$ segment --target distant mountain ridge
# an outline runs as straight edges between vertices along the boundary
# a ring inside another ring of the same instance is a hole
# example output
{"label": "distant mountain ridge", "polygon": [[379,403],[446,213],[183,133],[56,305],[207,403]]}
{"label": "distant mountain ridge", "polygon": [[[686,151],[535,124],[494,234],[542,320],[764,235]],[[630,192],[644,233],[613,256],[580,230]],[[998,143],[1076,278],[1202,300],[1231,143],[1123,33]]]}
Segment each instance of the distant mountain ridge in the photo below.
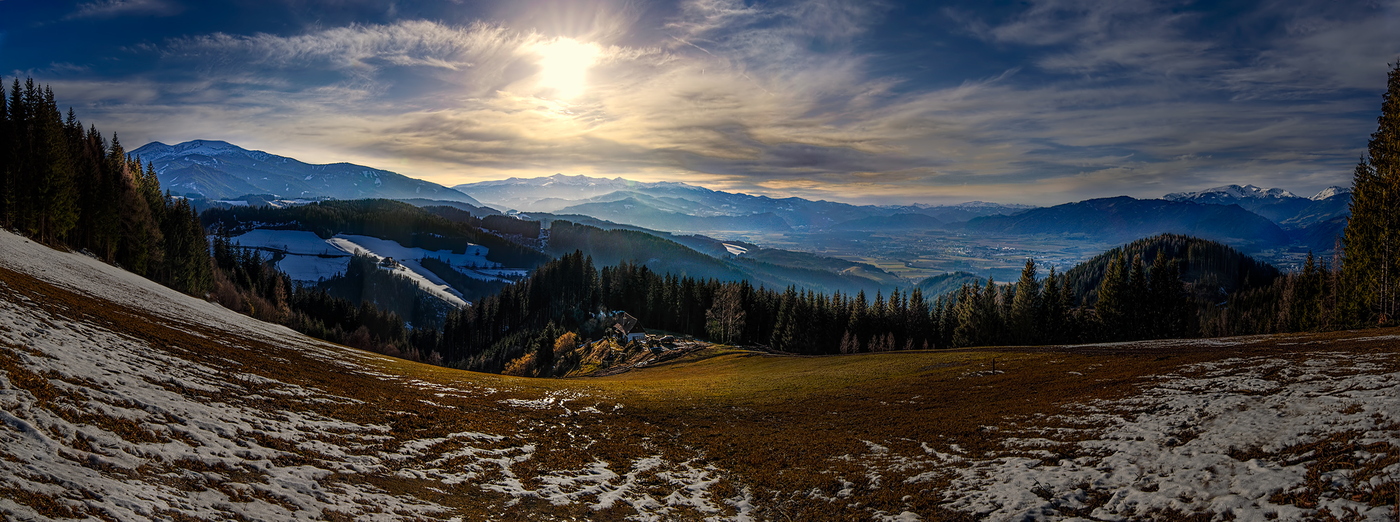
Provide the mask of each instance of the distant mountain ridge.
{"label": "distant mountain ridge", "polygon": [[1278,188],[1265,189],[1254,185],[1236,185],[1232,184],[1194,192],[1182,192],[1166,194],[1162,199],[1173,201],[1189,201],[1207,204],[1230,204],[1247,199],[1291,199],[1300,197],[1291,192]]}
{"label": "distant mountain ridge", "polygon": [[[826,229],[857,220],[888,217],[900,214],[923,214],[940,222],[961,221],[980,216],[1012,213],[1034,207],[980,202],[943,206],[916,205],[898,206],[857,205],[821,200],[815,201],[797,197],[777,198],[719,191],[678,182],[640,182],[617,178],[600,178],[556,174],[548,177],[511,179],[463,184],[454,187],[487,203],[526,212],[544,212],[560,214],[582,214],[619,223],[673,231],[742,230],[779,231],[789,229]],[[855,226],[873,226],[879,222],[875,219]],[[918,219],[898,218],[906,226]],[[934,225],[934,220],[922,220],[924,225]]]}
{"label": "distant mountain ridge", "polygon": [[1289,235],[1276,224],[1237,205],[1211,205],[1186,201],[1140,200],[1125,196],[1120,197],[1095,199],[1029,210],[1010,216],[990,216],[977,218],[967,222],[964,229],[974,232],[1016,235],[1053,234],[1083,234],[1110,240],[1125,241],[1166,233],[1185,234],[1248,248],[1265,248],[1290,242]]}
{"label": "distant mountain ridge", "polygon": [[1287,229],[1299,229],[1323,223],[1347,214],[1351,189],[1338,186],[1328,187],[1310,197],[1303,197],[1279,188],[1264,189],[1253,185],[1226,185],[1200,191],[1171,193],[1163,196],[1164,200],[1214,205],[1236,205],[1269,219]]}
{"label": "distant mountain ridge", "polygon": [[175,145],[153,142],[131,151],[127,154],[153,165],[162,186],[177,195],[196,195],[211,199],[229,199],[251,194],[271,194],[286,198],[322,198],[347,199],[385,198],[389,199],[422,198],[460,202],[482,207],[480,202],[468,195],[447,187],[384,170],[348,163],[310,164],[291,158],[243,148],[223,141],[211,140],[193,140]]}

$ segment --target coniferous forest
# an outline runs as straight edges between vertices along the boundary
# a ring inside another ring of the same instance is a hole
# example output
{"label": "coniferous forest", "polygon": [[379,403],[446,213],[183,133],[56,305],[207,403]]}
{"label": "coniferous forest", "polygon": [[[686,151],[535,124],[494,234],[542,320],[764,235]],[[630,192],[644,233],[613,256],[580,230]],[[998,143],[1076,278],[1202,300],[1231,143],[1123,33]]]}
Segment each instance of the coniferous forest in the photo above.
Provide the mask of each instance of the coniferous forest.
{"label": "coniferous forest", "polygon": [[211,288],[212,274],[204,231],[192,206],[185,200],[163,194],[154,171],[129,158],[114,133],[109,142],[95,127],[85,128],[71,109],[62,117],[52,89],[38,87],[31,79],[21,83],[16,79],[6,95],[0,97],[0,202],[0,225],[47,244],[85,252],[186,293],[202,295]]}
{"label": "coniferous forest", "polygon": [[[200,219],[187,201],[162,193],[154,171],[127,157],[115,134],[109,142],[94,128],[84,129],[71,110],[63,118],[51,90],[15,80],[0,107],[0,225],[50,245],[82,251],[186,293],[209,298],[229,308],[319,337],[366,349],[475,370],[500,371],[527,353],[546,358],[561,337],[582,341],[606,336],[613,311],[627,311],[649,329],[800,354],[839,354],[986,345],[1028,345],[1324,330],[1393,324],[1400,309],[1400,181],[1400,65],[1390,70],[1379,123],[1355,172],[1351,215],[1337,260],[1308,259],[1301,271],[1284,274],[1218,243],[1172,234],[1148,238],[1112,250],[1063,273],[1044,273],[1029,259],[1018,282],[965,285],[953,293],[927,297],[917,288],[874,295],[756,287],[751,284],[662,274],[630,261],[600,268],[579,250],[542,264],[545,255],[485,231],[471,220],[450,220],[389,201],[338,202],[295,209],[297,224],[325,236],[349,228],[431,248],[447,234],[489,245],[499,260],[538,266],[530,276],[434,321],[407,326],[401,317],[427,304],[410,290],[369,303],[363,287],[351,288],[334,280],[311,286],[295,285],[257,252],[238,249],[217,238],[211,247]],[[491,224],[503,234],[534,239],[540,230],[492,216]],[[215,226],[234,221],[231,210],[205,213],[202,223]],[[399,284],[387,280],[375,287],[392,295]],[[370,261],[351,263],[360,272],[376,270]]]}

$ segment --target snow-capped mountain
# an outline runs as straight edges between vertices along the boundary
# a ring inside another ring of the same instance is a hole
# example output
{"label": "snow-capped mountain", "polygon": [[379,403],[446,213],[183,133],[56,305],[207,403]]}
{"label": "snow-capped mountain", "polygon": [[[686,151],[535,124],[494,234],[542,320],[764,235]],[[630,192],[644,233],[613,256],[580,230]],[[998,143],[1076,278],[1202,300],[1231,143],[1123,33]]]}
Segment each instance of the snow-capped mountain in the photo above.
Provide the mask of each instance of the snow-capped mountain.
{"label": "snow-capped mountain", "polygon": [[1325,200],[1342,194],[1349,194],[1352,192],[1349,187],[1333,186],[1322,190],[1308,199],[1315,201]]}
{"label": "snow-capped mountain", "polygon": [[271,194],[288,198],[329,198],[342,199],[387,198],[391,199],[418,198],[456,201],[481,206],[477,200],[454,189],[388,171],[347,163],[316,165],[265,152],[245,149],[223,141],[209,140],[194,140],[175,145],[153,142],[129,152],[131,156],[153,164],[163,187],[178,195],[196,195],[214,199],[235,198],[250,194]]}
{"label": "snow-capped mountain", "polygon": [[1236,185],[1232,184],[1194,192],[1181,192],[1168,194],[1161,198],[1171,201],[1189,201],[1204,204],[1233,204],[1238,203],[1242,200],[1276,200],[1298,198],[1300,197],[1286,190],[1278,188],[1265,189],[1254,185]]}
{"label": "snow-capped mountain", "polygon": [[1283,189],[1275,188],[1264,189],[1253,185],[1235,185],[1231,184],[1195,192],[1181,192],[1164,195],[1162,199],[1181,202],[1190,202],[1212,205],[1236,205],[1268,219],[1289,230],[1299,230],[1331,221],[1347,214],[1350,197],[1350,189],[1336,186],[1325,189],[1310,197],[1302,197]]}

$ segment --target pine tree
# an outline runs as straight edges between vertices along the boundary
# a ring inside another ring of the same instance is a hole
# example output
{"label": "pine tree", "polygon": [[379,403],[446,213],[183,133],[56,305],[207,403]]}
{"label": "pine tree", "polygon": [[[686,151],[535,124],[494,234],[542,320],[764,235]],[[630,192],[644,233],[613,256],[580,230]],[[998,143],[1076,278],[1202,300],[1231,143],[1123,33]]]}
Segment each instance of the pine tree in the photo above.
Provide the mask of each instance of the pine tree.
{"label": "pine tree", "polygon": [[1033,259],[1028,258],[1015,290],[1009,319],[1012,339],[1019,344],[1033,344],[1042,337],[1040,332],[1042,311],[1042,297],[1039,283],[1036,278],[1036,267]]}
{"label": "pine tree", "polygon": [[1127,289],[1127,308],[1128,312],[1125,318],[1123,338],[1127,340],[1141,339],[1148,336],[1147,330],[1151,327],[1147,319],[1153,304],[1149,300],[1148,282],[1145,266],[1141,254],[1136,254],[1133,258],[1129,273]]}
{"label": "pine tree", "polygon": [[73,168],[66,132],[51,89],[46,88],[38,122],[40,162],[43,168],[39,176],[38,191],[39,217],[36,230],[41,241],[52,244],[57,244],[68,235],[78,219],[77,196],[73,180]]}
{"label": "pine tree", "polygon": [[9,100],[2,77],[0,77],[0,227],[8,227],[10,223],[10,208],[13,198],[13,166],[14,158],[11,148],[14,134],[13,123],[10,118]]}
{"label": "pine tree", "polygon": [[1146,303],[1147,307],[1145,335],[1149,338],[1180,338],[1188,335],[1190,317],[1195,315],[1180,276],[1179,261],[1169,260],[1164,251],[1159,251],[1150,269]]}
{"label": "pine tree", "polygon": [[795,343],[798,299],[795,287],[790,286],[780,299],[778,317],[769,344],[772,349],[779,351],[792,351],[796,348]]}
{"label": "pine tree", "polygon": [[1389,73],[1377,129],[1368,143],[1369,158],[1359,161],[1354,173],[1351,212],[1343,237],[1342,276],[1345,287],[1344,312],[1353,323],[1386,324],[1395,320],[1400,312],[1400,212],[1395,211],[1400,208],[1400,63],[1396,63]]}
{"label": "pine tree", "polygon": [[1124,326],[1127,321],[1130,308],[1129,297],[1129,281],[1126,264],[1125,254],[1121,250],[1109,262],[1099,286],[1095,306],[1095,311],[1101,323],[1105,336],[1109,339],[1118,339],[1126,333]]}
{"label": "pine tree", "polygon": [[1039,321],[1041,336],[1038,342],[1043,343],[1057,343],[1062,342],[1063,332],[1067,325],[1066,309],[1063,305],[1062,292],[1065,292],[1060,276],[1056,274],[1056,268],[1052,266],[1049,274],[1045,280],[1042,295],[1041,315]]}

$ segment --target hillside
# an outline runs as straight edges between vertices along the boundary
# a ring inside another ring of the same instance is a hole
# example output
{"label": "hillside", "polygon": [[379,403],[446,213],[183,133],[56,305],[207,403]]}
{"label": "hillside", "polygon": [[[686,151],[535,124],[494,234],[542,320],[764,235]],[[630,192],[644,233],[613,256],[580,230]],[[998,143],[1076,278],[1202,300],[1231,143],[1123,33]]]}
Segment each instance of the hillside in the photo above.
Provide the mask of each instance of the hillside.
{"label": "hillside", "polygon": [[511,268],[530,268],[547,260],[543,255],[528,248],[464,223],[457,223],[410,204],[389,200],[373,199],[349,201],[326,201],[286,208],[254,208],[210,209],[201,214],[201,220],[206,227],[235,234],[258,228],[279,228],[310,231],[324,240],[339,234],[363,235],[394,241],[404,247],[463,252],[472,245],[481,245],[487,249],[485,259]]}
{"label": "hillside", "polygon": [[1170,518],[1307,519],[1341,511],[1383,520],[1399,484],[1386,472],[1400,456],[1400,398],[1390,392],[1400,377],[1396,330],[1074,347],[869,354],[835,357],[780,357],[716,347],[608,378],[549,380],[478,374],[414,364],[317,341],[191,298],[81,255],[58,253],[0,230],[0,515],[7,518],[416,520],[656,519],[769,520]]}
{"label": "hillside", "polygon": [[[780,289],[790,286],[824,292],[840,291],[850,293],[882,290],[897,282],[896,278],[873,267],[859,274],[850,273],[851,268],[862,268],[859,264],[794,252],[757,250],[758,258],[750,259],[747,255],[718,257],[697,251],[676,241],[644,232],[622,228],[609,230],[556,219],[551,221],[547,252],[557,256],[578,250],[593,258],[594,265],[600,267],[628,261],[646,266],[653,272],[724,281],[748,281],[754,285]],[[707,242],[691,236],[687,242],[703,247]]]}
{"label": "hillside", "polygon": [[1141,256],[1145,265],[1150,266],[1160,251],[1170,260],[1176,260],[1180,263],[1181,279],[1193,287],[1197,295],[1204,299],[1220,299],[1242,289],[1268,286],[1280,273],[1274,266],[1258,262],[1234,249],[1216,242],[1185,236],[1168,234],[1138,240],[1095,257],[1065,272],[1068,287],[1073,289],[1083,304],[1091,305],[1096,301],[1097,289],[1111,259],[1123,252],[1130,263],[1137,256]]}
{"label": "hillside", "polygon": [[1142,200],[1122,196],[1085,201],[1029,210],[1009,216],[990,216],[971,219],[964,228],[972,232],[1012,235],[1055,234],[1077,234],[1109,241],[1130,241],[1134,239],[1164,233],[1183,234],[1214,240],[1240,248],[1251,249],[1287,244],[1290,238],[1277,224],[1234,205],[1215,205],[1159,200]]}
{"label": "hillside", "polygon": [[984,286],[987,279],[965,272],[954,272],[925,278],[916,284],[927,297],[933,297],[954,292],[958,290],[965,285],[970,284],[976,286]]}
{"label": "hillside", "polygon": [[213,199],[236,198],[249,194],[273,194],[283,197],[353,199],[376,198],[423,198],[457,201],[480,207],[479,201],[454,189],[388,171],[348,163],[310,164],[291,158],[242,148],[226,142],[211,140],[194,140],[174,145],[152,142],[129,152],[130,156],[140,158],[143,163],[153,164],[161,184],[177,195],[187,195]]}

